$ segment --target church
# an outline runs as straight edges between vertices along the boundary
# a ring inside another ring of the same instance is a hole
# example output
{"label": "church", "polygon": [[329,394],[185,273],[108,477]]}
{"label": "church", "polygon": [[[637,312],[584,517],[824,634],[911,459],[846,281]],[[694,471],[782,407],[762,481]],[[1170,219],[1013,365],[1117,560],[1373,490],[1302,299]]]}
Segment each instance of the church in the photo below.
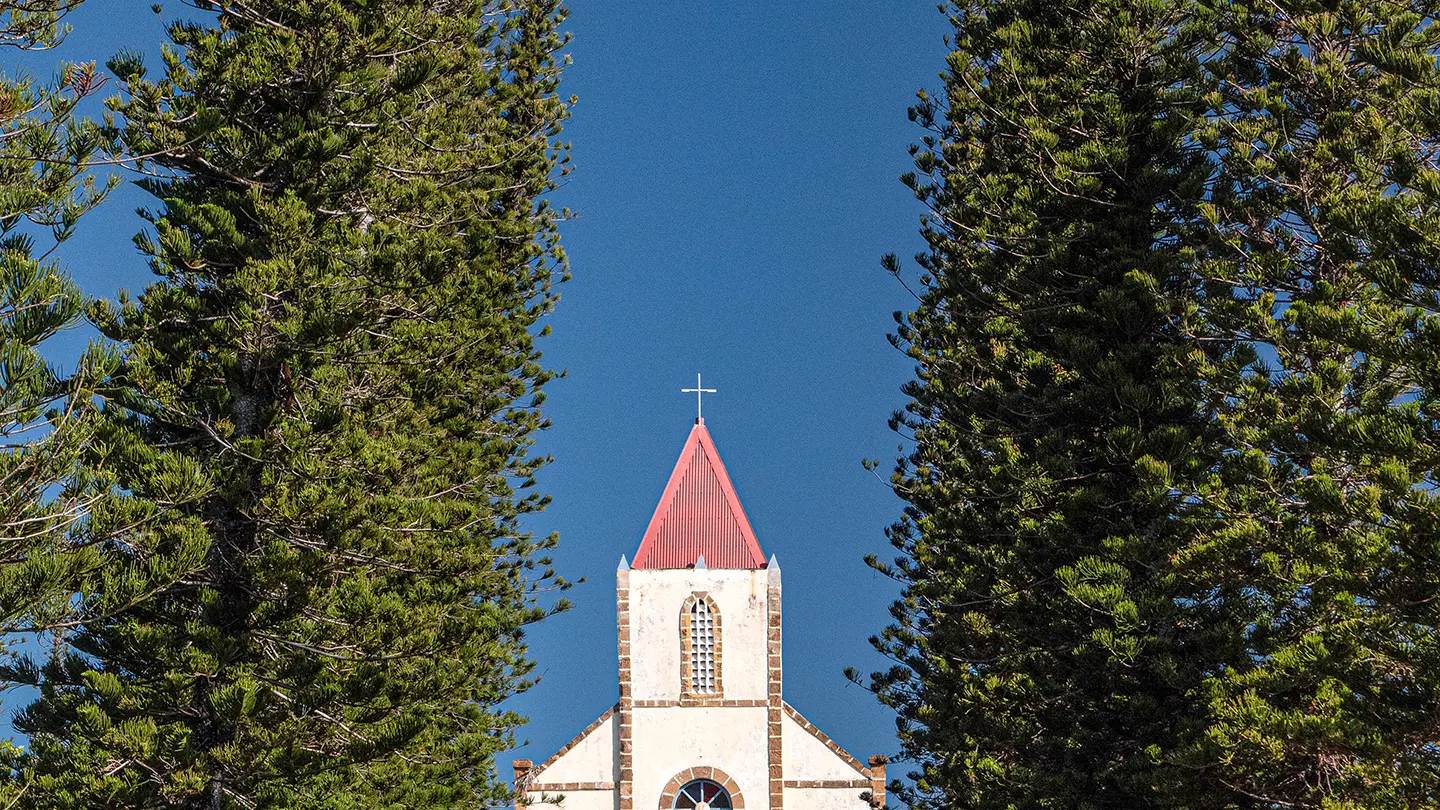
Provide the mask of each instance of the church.
{"label": "church", "polygon": [[862,763],[813,725],[782,697],[781,572],[773,556],[766,560],[702,418],[697,418],[631,564],[621,557],[616,583],[619,701],[544,762],[514,761],[516,802],[540,810],[863,810],[885,806],[885,765],[883,756]]}

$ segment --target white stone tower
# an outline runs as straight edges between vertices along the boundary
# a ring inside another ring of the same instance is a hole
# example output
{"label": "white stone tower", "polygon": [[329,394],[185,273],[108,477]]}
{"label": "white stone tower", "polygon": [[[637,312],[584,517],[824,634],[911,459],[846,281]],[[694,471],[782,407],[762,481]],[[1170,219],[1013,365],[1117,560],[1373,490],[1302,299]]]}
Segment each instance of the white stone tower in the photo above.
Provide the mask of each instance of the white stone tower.
{"label": "white stone tower", "polygon": [[882,757],[872,757],[868,767],[843,750],[782,699],[781,577],[774,557],[767,562],[702,419],[697,419],[631,566],[622,558],[617,575],[619,702],[543,764],[515,761],[516,792],[528,806],[551,805],[563,794],[565,810],[855,810],[884,805],[885,765]]}

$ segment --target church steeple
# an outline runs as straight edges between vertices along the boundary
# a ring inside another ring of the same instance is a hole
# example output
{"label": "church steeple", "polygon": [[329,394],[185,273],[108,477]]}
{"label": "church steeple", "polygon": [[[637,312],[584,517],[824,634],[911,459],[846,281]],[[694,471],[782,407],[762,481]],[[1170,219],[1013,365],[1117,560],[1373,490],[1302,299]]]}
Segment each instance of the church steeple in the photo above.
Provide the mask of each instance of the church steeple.
{"label": "church steeple", "polygon": [[565,793],[569,810],[871,810],[885,805],[885,766],[873,758],[868,768],[811,724],[783,696],[781,568],[772,556],[768,564],[702,419],[697,418],[631,566],[622,556],[616,572],[618,702],[545,763],[515,762],[517,810],[563,810],[554,797]]}
{"label": "church steeple", "polygon": [[636,554],[633,569],[671,569],[693,567],[702,557],[709,568],[760,569],[765,567],[765,558],[715,446],[701,418],[696,420]]}

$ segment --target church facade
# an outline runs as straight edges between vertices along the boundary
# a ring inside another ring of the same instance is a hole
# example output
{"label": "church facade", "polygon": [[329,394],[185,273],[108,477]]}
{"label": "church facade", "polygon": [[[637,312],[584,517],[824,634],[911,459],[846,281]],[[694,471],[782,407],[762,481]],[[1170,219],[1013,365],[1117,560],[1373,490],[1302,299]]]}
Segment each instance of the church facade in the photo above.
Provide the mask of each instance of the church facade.
{"label": "church facade", "polygon": [[544,810],[816,810],[864,810],[885,805],[885,763],[881,756],[862,763],[809,722],[782,697],[781,572],[773,556],[767,562],[702,419],[697,419],[631,565],[621,557],[616,592],[620,701],[539,766],[525,760],[514,761],[516,796],[527,806]]}

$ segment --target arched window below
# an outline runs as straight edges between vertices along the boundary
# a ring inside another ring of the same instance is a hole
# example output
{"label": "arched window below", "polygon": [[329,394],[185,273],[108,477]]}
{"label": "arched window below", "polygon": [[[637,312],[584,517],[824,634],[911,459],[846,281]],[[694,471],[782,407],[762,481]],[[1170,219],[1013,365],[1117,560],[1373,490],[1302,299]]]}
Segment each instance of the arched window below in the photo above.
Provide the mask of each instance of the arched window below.
{"label": "arched window below", "polygon": [[732,803],[729,793],[718,783],[708,779],[696,779],[684,785],[676,794],[673,807],[677,810],[730,810]]}

